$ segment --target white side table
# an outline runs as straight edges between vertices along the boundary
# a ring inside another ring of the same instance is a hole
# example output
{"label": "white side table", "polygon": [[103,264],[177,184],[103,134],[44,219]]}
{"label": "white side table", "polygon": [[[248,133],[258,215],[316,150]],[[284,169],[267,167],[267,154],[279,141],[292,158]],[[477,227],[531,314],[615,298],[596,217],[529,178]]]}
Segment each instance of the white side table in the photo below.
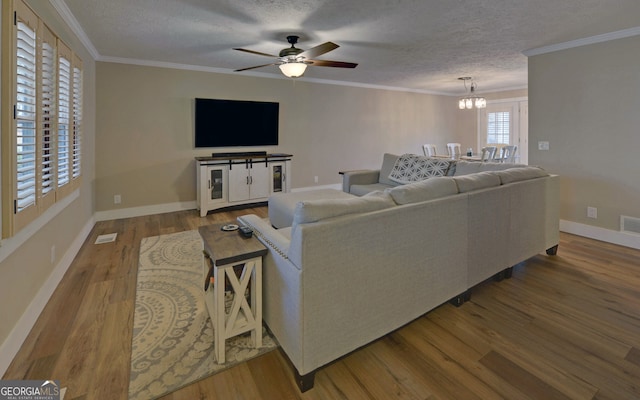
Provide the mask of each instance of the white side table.
{"label": "white side table", "polygon": [[[266,247],[255,238],[243,238],[238,231],[222,231],[221,227],[226,224],[217,224],[199,227],[199,232],[203,240],[205,253],[211,258],[211,265],[206,258],[203,267],[205,282],[205,301],[214,327],[214,345],[217,364],[225,363],[225,343],[228,338],[250,331],[253,344],[257,348],[262,346],[262,258],[267,252]],[[225,305],[225,281],[229,283],[227,289],[233,293],[232,303],[227,312]],[[246,288],[250,289],[250,305],[245,296]],[[235,269],[241,270],[240,278],[235,274]],[[213,285],[208,284],[211,276],[213,277]]]}

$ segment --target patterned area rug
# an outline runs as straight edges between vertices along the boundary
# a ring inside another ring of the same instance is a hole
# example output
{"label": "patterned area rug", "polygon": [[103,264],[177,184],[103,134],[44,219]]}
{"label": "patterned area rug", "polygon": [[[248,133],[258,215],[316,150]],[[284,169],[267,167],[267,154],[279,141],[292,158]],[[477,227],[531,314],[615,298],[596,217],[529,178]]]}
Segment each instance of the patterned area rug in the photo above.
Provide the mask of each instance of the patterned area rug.
{"label": "patterned area rug", "polygon": [[134,316],[133,339],[129,399],[152,399],[160,397],[208,376],[275,349],[277,345],[263,328],[263,346],[259,349],[251,348],[250,333],[226,340],[226,364],[218,365],[215,361],[212,324],[204,302],[202,267],[203,257],[203,245],[197,230],[142,239],[141,244]]}

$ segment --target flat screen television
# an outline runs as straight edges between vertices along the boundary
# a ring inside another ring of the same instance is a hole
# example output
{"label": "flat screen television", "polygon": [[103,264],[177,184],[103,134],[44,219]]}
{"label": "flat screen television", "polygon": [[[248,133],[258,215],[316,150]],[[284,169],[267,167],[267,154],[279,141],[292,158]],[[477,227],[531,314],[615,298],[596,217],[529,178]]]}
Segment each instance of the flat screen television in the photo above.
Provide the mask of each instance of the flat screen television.
{"label": "flat screen television", "polygon": [[250,146],[263,146],[278,145],[279,113],[279,102],[267,102],[195,98],[195,148]]}

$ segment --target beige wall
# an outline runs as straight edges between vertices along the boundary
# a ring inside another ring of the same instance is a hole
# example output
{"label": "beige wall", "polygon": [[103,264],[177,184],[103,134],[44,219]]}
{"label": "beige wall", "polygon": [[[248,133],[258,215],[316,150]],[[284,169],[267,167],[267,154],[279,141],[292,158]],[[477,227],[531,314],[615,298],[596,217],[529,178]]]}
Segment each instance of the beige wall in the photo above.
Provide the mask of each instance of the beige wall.
{"label": "beige wall", "polygon": [[[530,163],[540,165],[561,176],[561,219],[617,231],[621,214],[640,218],[640,156],[640,59],[640,37],[628,38],[535,56],[529,58],[529,103],[530,121],[529,132],[529,151]],[[598,219],[587,219],[586,206],[598,207]],[[550,141],[550,151],[538,151],[537,141]]]}
{"label": "beige wall", "polygon": [[[94,154],[95,98],[94,84],[95,80],[95,63],[77,39],[73,36],[52,7],[49,2],[32,0],[28,2],[36,13],[48,24],[50,28],[70,46],[84,61],[84,121],[83,144],[83,179],[79,197],[25,241],[19,236],[2,241],[0,248],[0,319],[0,344],[4,343],[11,331],[37,295],[65,254],[74,244],[83,228],[91,221],[94,212],[93,197]],[[55,260],[51,260],[51,246],[55,246]]]}
{"label": "beige wall", "polygon": [[[434,141],[444,144],[449,137],[455,137],[455,123],[458,113],[452,97],[314,83],[284,79],[270,79],[236,75],[98,62],[97,71],[96,207],[98,211],[190,201],[195,201],[195,156],[207,156],[213,151],[266,150],[272,152],[288,152],[293,154],[293,188],[314,186],[314,176],[319,176],[318,186],[340,183],[339,170],[380,167],[383,152],[420,153],[423,142]],[[280,141],[277,147],[217,149],[195,149],[193,137],[193,102],[196,97],[280,102]],[[113,204],[114,194],[123,196],[119,207]]]}

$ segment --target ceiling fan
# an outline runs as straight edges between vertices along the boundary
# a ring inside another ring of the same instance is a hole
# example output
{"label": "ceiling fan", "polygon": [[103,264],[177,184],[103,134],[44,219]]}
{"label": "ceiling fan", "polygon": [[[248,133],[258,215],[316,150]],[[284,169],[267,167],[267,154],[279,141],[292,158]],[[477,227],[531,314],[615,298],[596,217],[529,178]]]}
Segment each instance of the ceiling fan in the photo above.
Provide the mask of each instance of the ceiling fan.
{"label": "ceiling fan", "polygon": [[295,45],[298,41],[299,37],[291,34],[287,39],[291,46],[280,51],[278,56],[247,49],[238,48],[234,48],[234,50],[275,58],[278,60],[272,63],[234,70],[237,72],[274,65],[278,65],[285,76],[295,78],[302,76],[308,65],[316,66],[346,68],[355,68],[358,64],[354,63],[337,61],[323,60],[315,60],[314,58],[334,50],[340,46],[332,42],[327,42],[307,50],[296,48]]}

